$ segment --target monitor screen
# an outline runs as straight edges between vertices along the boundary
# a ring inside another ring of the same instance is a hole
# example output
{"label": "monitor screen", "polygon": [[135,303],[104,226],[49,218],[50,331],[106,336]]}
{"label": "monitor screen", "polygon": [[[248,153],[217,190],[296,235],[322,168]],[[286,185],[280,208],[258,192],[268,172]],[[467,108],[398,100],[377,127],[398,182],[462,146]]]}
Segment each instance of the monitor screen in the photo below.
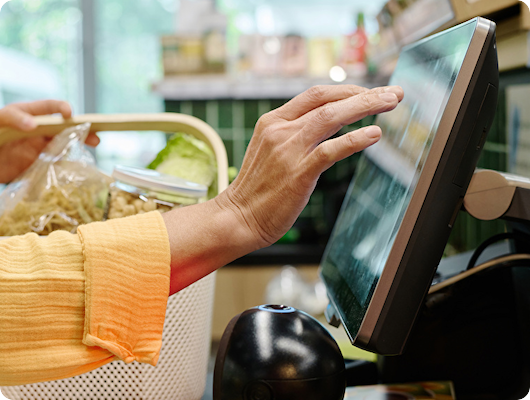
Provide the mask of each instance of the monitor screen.
{"label": "monitor screen", "polygon": [[[460,94],[453,96],[455,85],[470,85],[473,75],[463,78],[461,73],[466,57],[475,57],[471,53],[478,29],[485,25],[489,35],[491,25],[480,19],[475,19],[410,46],[402,51],[389,85],[400,85],[404,90],[405,98],[395,110],[378,116],[375,123],[382,128],[383,136],[380,142],[363,152],[326,249],[321,265],[321,275],[326,284],[331,302],[354,344],[373,350],[377,349],[359,338],[358,334],[365,320],[377,286],[392,256],[395,263],[397,257],[403,256],[412,236],[413,232],[401,228],[408,217],[408,228],[421,216],[408,209],[415,194],[424,202],[429,188],[421,190],[422,194],[416,193],[427,161],[440,165],[442,151],[432,152],[433,145],[439,147],[455,141],[450,134],[441,142],[435,140],[442,122],[448,127],[448,119],[452,119],[453,128],[459,113],[447,114],[450,99],[455,100]],[[423,180],[423,184],[432,182],[436,173]],[[455,204],[449,201],[446,207],[454,212]],[[470,119],[477,120],[477,113],[472,111]],[[438,262],[434,265],[421,266],[434,270]],[[392,286],[396,278],[395,274],[387,286]],[[460,157],[465,149],[455,149]],[[403,247],[402,251],[396,251],[396,246]],[[464,104],[462,96],[457,102]],[[447,241],[442,233],[440,240]],[[474,164],[466,168],[472,171]],[[401,233],[401,241],[395,241]],[[388,297],[378,301],[387,301]],[[484,93],[478,97],[484,98]]]}

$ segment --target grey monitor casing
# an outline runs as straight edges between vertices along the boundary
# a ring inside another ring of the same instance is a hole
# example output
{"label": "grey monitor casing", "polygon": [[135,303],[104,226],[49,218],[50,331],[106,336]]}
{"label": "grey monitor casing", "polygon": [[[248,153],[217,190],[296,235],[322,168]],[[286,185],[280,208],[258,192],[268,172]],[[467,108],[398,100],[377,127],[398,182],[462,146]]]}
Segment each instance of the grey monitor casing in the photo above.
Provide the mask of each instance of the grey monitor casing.
{"label": "grey monitor casing", "polygon": [[[430,150],[390,252],[357,333],[349,333],[344,320],[346,311],[333,295],[333,290],[328,290],[333,316],[342,321],[353,344],[361,348],[383,355],[396,355],[402,353],[419,310],[428,291],[458,212],[461,208],[464,197],[495,114],[499,79],[495,35],[495,23],[483,18],[478,18],[475,31],[450,97],[444,111]],[[321,276],[329,289],[330,285],[321,269]]]}

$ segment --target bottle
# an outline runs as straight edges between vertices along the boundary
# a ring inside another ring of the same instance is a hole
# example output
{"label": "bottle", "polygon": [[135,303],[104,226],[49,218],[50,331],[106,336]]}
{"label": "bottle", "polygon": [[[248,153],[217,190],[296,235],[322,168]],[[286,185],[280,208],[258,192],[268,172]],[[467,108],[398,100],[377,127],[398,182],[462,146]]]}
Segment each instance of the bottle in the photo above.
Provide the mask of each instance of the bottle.
{"label": "bottle", "polygon": [[341,66],[349,77],[358,78],[364,77],[367,72],[367,50],[368,40],[364,26],[364,13],[360,12],[357,16],[357,21],[355,29],[349,34],[345,36],[344,41],[343,52],[341,62]]}

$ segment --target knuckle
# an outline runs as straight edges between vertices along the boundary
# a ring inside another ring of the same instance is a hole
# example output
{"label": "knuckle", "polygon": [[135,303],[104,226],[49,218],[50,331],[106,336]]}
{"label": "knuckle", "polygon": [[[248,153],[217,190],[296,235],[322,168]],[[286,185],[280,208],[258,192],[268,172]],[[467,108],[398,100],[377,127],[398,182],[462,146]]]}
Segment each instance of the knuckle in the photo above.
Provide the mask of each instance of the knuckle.
{"label": "knuckle", "polygon": [[7,105],[1,109],[0,108],[0,113],[4,114],[8,114],[16,107],[12,104],[8,104],[10,105]]}
{"label": "knuckle", "polygon": [[269,112],[264,114],[260,117],[256,123],[256,127],[255,125],[256,130],[261,131],[268,130],[273,123],[275,119],[272,112]]}
{"label": "knuckle", "polygon": [[346,134],[341,138],[344,140],[345,144],[348,148],[356,150],[360,147],[359,144],[359,139],[358,135],[352,134]]}
{"label": "knuckle", "polygon": [[364,94],[360,96],[359,97],[359,102],[362,109],[369,110],[375,107],[375,103],[373,98],[374,97],[368,94]]}
{"label": "knuckle", "polygon": [[314,152],[314,155],[316,159],[316,162],[320,165],[329,165],[332,161],[331,151],[330,147],[330,143],[323,143],[317,147]]}
{"label": "knuckle", "polygon": [[262,143],[264,144],[266,148],[272,148],[274,149],[276,142],[276,135],[274,135],[274,130],[271,128],[265,129],[267,130],[262,131],[261,142]]}
{"label": "knuckle", "polygon": [[265,148],[272,148],[276,147],[274,146],[278,139],[276,134],[276,130],[273,126],[268,126],[260,130],[259,135],[257,138],[258,142],[265,146]]}
{"label": "knuckle", "polygon": [[13,123],[13,122],[18,120],[19,118],[20,120],[20,112],[18,108],[15,104],[10,104],[0,109],[0,117],[5,120],[5,122]]}
{"label": "knuckle", "polygon": [[350,97],[351,96],[356,96],[360,94],[365,93],[369,91],[370,90],[361,86],[355,85],[350,85],[349,87],[348,85]]}
{"label": "knuckle", "polygon": [[54,100],[47,100],[44,104],[44,108],[47,113],[50,114],[54,113],[59,111],[62,103],[60,102],[62,101]]}
{"label": "knuckle", "polygon": [[335,115],[335,111],[333,107],[328,104],[321,107],[316,115],[316,119],[318,123],[329,123],[329,122],[334,120]]}
{"label": "knuckle", "polygon": [[306,93],[310,100],[317,102],[321,102],[325,97],[326,90],[326,86],[322,85],[317,85],[308,89]]}
{"label": "knuckle", "polygon": [[372,89],[365,93],[368,94],[372,94],[372,95],[376,94],[380,94],[385,93],[385,88],[383,87],[377,87]]}

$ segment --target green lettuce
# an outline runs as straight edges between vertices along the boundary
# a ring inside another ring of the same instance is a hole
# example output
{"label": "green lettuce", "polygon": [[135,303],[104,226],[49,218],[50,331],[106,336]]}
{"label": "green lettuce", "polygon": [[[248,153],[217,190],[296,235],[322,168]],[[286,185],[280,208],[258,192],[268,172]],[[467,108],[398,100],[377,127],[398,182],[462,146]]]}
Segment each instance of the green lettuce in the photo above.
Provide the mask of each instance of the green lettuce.
{"label": "green lettuce", "polygon": [[209,188],[208,193],[209,198],[214,197],[217,193],[217,167],[215,155],[212,149],[204,142],[190,135],[183,133],[175,133],[168,141],[164,149],[161,150],[156,157],[147,167],[169,175],[176,176],[197,183],[205,185]]}

